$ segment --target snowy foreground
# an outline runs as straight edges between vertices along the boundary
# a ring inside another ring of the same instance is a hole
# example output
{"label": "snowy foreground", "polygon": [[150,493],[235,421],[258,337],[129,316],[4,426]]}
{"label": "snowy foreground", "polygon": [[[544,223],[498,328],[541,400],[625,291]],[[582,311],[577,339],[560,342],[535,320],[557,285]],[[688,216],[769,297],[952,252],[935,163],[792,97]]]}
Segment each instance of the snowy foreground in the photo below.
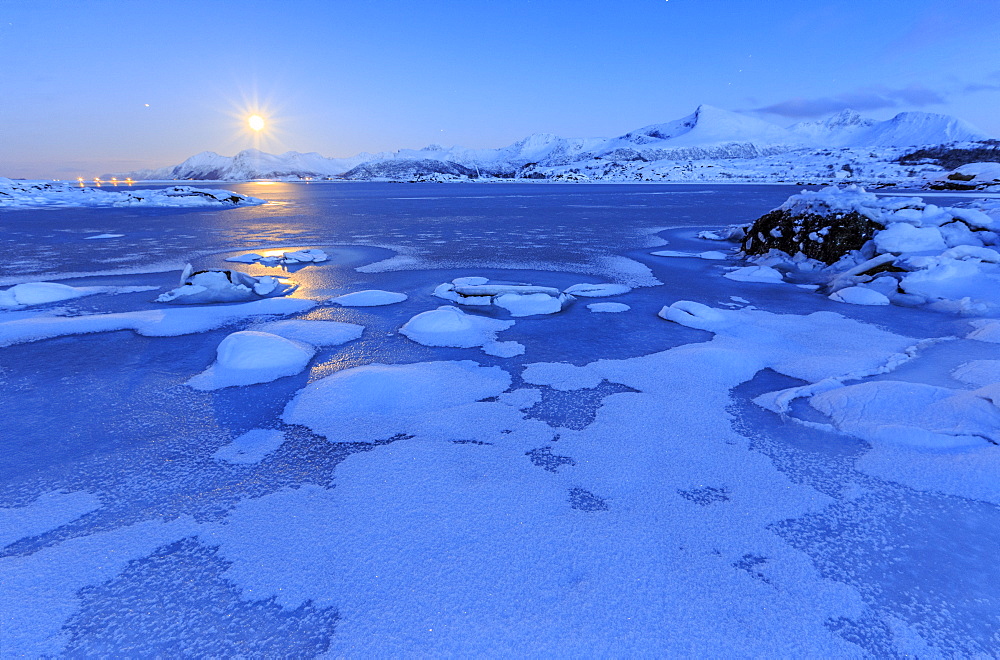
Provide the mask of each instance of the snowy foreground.
{"label": "snowy foreground", "polygon": [[[151,230],[180,253],[169,264],[128,237],[39,247],[39,259],[0,281],[0,384],[8,396],[0,523],[0,655],[388,656],[443,655],[782,657],[994,656],[1000,653],[1000,445],[1000,215],[991,202],[878,197],[862,190],[718,190],[606,188],[585,193],[527,189],[489,200],[471,186],[441,187],[394,199],[392,187],[314,189],[301,185],[266,193],[305,210],[275,217],[272,205],[168,217],[191,243]],[[864,247],[831,264],[774,251],[748,259],[723,239],[745,239],[745,224],[775,207],[820,214],[858,212],[878,226]],[[39,211],[3,239],[23,246],[76,229],[58,210]],[[90,252],[96,242],[132,256],[116,271]],[[118,231],[125,216],[98,223],[91,214],[86,231]],[[168,216],[128,217],[137,233]]]}

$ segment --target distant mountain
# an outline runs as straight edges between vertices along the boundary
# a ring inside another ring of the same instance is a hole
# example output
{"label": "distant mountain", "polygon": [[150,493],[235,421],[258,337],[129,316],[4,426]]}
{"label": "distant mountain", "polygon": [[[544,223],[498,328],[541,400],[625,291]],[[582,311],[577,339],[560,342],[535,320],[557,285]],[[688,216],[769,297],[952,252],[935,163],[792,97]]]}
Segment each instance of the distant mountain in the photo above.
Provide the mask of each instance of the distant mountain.
{"label": "distant mountain", "polygon": [[[590,178],[649,178],[635,171],[656,162],[660,170],[679,168],[677,163],[717,160],[727,163],[765,159],[788,153],[803,155],[818,149],[891,149],[983,140],[989,137],[963,121],[950,116],[919,112],[903,112],[886,121],[875,121],[847,109],[822,121],[801,123],[786,128],[746,115],[702,104],[692,114],[671,122],[649,125],[612,138],[564,138],[549,134],[534,134],[503,148],[473,149],[433,145],[417,150],[359,154],[349,158],[327,158],[317,153],[289,152],[278,156],[250,149],[228,158],[212,152],[198,154],[175,166],[116,175],[141,180],[230,180],[332,178],[359,180],[416,180],[462,178],[549,178],[557,175]],[[845,161],[843,171],[854,172],[854,166]]]}
{"label": "distant mountain", "polygon": [[948,115],[920,112],[902,112],[886,122],[868,119],[851,110],[844,110],[821,122],[798,123],[788,130],[816,146],[847,147],[912,147],[953,142],[965,142],[985,140],[989,137],[968,123]]}

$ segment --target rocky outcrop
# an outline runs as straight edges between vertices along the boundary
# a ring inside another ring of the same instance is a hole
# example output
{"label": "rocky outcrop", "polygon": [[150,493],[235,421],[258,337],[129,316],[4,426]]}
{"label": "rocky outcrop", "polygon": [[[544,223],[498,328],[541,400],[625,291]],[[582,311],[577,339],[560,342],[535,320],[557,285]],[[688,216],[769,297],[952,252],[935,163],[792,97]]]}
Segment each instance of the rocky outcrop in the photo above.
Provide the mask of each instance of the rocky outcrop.
{"label": "rocky outcrop", "polygon": [[792,255],[799,253],[827,264],[832,264],[853,250],[858,250],[873,237],[875,232],[883,228],[879,223],[856,211],[833,211],[829,214],[803,213],[790,209],[778,208],[760,217],[748,228],[741,245],[743,252],[749,255],[762,255],[774,249]]}

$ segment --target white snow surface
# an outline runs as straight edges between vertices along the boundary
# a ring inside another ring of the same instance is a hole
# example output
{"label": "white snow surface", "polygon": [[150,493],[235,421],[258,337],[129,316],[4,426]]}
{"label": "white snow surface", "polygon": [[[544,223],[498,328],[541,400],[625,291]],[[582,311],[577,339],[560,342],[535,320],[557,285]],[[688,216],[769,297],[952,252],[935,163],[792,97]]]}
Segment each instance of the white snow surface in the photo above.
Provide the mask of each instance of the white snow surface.
{"label": "white snow surface", "polygon": [[330,298],[328,302],[343,306],[362,307],[380,306],[393,304],[405,301],[407,298],[407,294],[378,290],[362,290]]}
{"label": "white snow surface", "polygon": [[[332,442],[374,442],[391,438],[395,435],[417,431],[424,437],[444,439],[474,437],[483,430],[476,427],[480,417],[474,413],[480,399],[496,396],[505,391],[511,383],[510,375],[498,367],[485,367],[468,360],[429,362],[401,365],[375,364],[343,370],[312,383],[298,393],[286,407],[282,419],[288,424],[303,424]],[[511,408],[501,404],[486,405],[489,410]]]}
{"label": "white snow surface", "polygon": [[308,365],[316,350],[314,346],[266,332],[254,331],[238,331],[225,337],[217,348],[217,360],[203,372],[190,379],[186,384],[194,389],[206,391],[235,386],[242,386],[268,382],[287,376],[298,374]]}

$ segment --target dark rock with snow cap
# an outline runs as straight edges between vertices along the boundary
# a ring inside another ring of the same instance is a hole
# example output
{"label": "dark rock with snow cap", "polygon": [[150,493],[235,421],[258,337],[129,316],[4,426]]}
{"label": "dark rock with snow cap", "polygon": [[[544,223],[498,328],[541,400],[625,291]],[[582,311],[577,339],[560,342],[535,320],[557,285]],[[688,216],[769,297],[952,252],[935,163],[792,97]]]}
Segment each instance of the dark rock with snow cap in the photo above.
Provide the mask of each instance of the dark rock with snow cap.
{"label": "dark rock with snow cap", "polygon": [[827,264],[833,264],[850,251],[859,250],[883,226],[857,211],[834,211],[825,215],[813,213],[799,213],[786,209],[776,209],[758,218],[747,231],[741,245],[742,251],[749,255],[761,255],[775,249],[793,255],[799,253]]}

